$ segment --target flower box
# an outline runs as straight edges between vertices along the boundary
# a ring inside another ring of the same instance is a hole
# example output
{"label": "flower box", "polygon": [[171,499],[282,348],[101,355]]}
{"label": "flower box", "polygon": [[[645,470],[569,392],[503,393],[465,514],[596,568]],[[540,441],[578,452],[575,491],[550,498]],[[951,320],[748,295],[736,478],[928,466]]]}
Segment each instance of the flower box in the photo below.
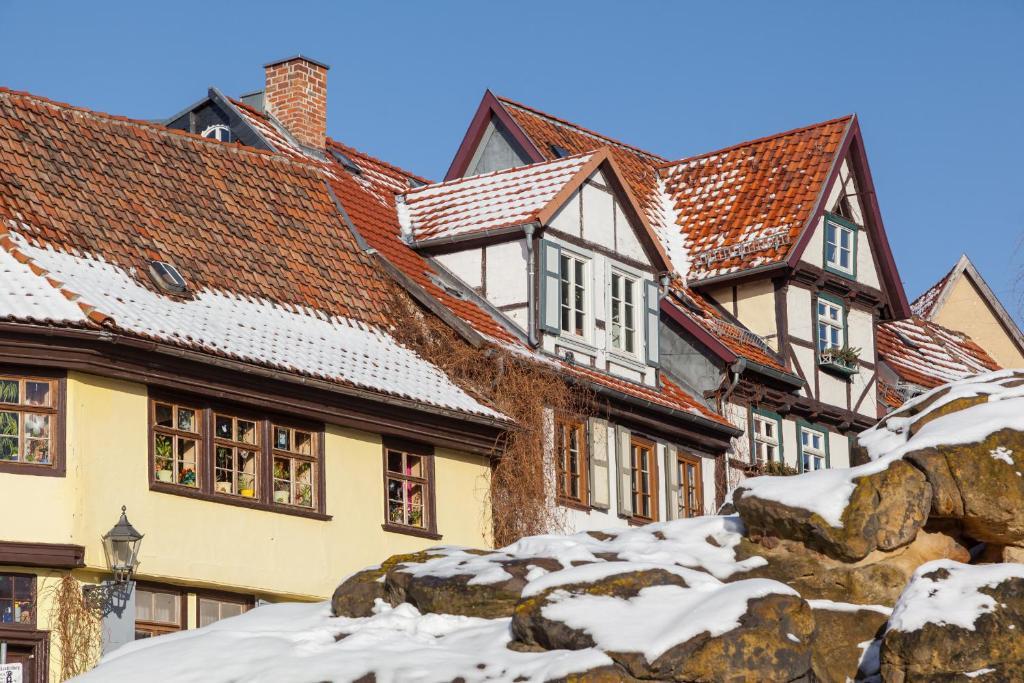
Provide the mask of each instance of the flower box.
{"label": "flower box", "polygon": [[857,355],[848,349],[829,348],[819,352],[819,364],[823,369],[832,371],[838,374],[846,376],[851,376],[859,373],[859,365],[857,361]]}

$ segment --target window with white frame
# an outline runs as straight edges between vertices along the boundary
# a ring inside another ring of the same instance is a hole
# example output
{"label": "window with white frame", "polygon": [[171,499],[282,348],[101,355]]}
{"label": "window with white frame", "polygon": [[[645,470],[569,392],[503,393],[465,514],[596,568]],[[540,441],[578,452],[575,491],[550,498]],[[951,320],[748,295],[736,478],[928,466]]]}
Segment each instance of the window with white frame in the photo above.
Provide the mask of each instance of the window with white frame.
{"label": "window with white frame", "polygon": [[800,432],[802,471],[818,470],[823,469],[827,466],[826,459],[826,434],[822,431],[806,427],[801,427]]}
{"label": "window with white frame", "polygon": [[843,349],[845,342],[845,319],[844,310],[841,305],[824,298],[819,297],[817,301],[817,344],[819,353],[831,349]]}
{"label": "window with white frame", "polygon": [[560,258],[560,327],[562,332],[582,338],[586,336],[588,290],[587,281],[588,263],[584,260],[563,252]]}
{"label": "window with white frame", "polygon": [[780,421],[775,417],[754,412],[753,417],[753,460],[755,464],[774,462],[781,462],[781,452]]}
{"label": "window with white frame", "polygon": [[611,276],[611,344],[613,349],[632,355],[636,353],[636,341],[635,316],[638,281],[618,272],[613,272]]}
{"label": "window with white frame", "polygon": [[825,222],[825,262],[827,267],[851,276],[854,272],[854,245],[856,237],[856,229],[830,218]]}

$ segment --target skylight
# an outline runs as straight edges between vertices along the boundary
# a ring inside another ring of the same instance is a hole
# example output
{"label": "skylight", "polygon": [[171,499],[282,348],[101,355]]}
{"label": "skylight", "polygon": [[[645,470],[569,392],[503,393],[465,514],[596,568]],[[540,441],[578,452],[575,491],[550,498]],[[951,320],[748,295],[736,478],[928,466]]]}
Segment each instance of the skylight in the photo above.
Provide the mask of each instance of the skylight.
{"label": "skylight", "polygon": [[170,293],[181,294],[187,291],[187,284],[176,268],[172,265],[166,262],[154,260],[149,262],[149,274],[154,283],[161,289]]}
{"label": "skylight", "polygon": [[551,144],[550,147],[551,151],[555,156],[557,158],[564,158],[570,156],[570,152],[565,148],[559,145]]}
{"label": "skylight", "polygon": [[362,169],[346,155],[338,150],[331,147],[330,153],[346,170],[354,174],[358,175],[362,174]]}

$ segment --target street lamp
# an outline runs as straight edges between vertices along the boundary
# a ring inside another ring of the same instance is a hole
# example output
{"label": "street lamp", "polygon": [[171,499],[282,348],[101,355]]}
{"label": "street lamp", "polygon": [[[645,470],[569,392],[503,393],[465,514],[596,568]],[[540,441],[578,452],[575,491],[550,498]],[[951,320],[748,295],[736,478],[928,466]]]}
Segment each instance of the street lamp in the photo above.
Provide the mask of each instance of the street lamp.
{"label": "street lamp", "polygon": [[113,573],[116,584],[125,584],[130,581],[139,563],[138,554],[143,536],[130,524],[126,516],[126,506],[122,506],[122,513],[116,525],[102,537],[107,563]]}

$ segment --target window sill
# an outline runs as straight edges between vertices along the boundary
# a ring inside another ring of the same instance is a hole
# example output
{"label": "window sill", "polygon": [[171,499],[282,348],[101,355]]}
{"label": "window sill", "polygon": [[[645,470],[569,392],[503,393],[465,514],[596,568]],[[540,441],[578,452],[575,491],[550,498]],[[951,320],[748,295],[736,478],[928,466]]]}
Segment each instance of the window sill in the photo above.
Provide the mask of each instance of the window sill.
{"label": "window sill", "polygon": [[628,516],[624,518],[629,526],[643,526],[654,523],[658,521],[657,519],[649,519],[640,517],[632,516]]}
{"label": "window sill", "polygon": [[149,489],[152,491],[174,495],[226,505],[307,518],[322,521],[332,521],[332,516],[318,510],[271,504],[255,499],[244,498],[215,493],[208,493],[195,488],[189,488],[165,482],[151,481]]}
{"label": "window sill", "polygon": [[832,374],[838,375],[848,379],[854,375],[859,374],[859,366],[848,366],[840,362],[825,360],[819,360],[819,367],[823,370]]}
{"label": "window sill", "polygon": [[558,497],[555,502],[560,506],[575,510],[589,513],[593,508],[589,505],[578,500]]}
{"label": "window sill", "polygon": [[408,526],[389,523],[383,523],[381,526],[384,531],[392,533],[396,533],[434,540],[442,540],[442,535],[431,530]]}
{"label": "window sill", "polygon": [[824,271],[830,274],[849,280],[856,281],[856,273],[843,271],[842,269],[832,266],[826,263],[823,268]]}
{"label": "window sill", "polygon": [[0,461],[0,473],[16,474],[36,476],[57,477],[65,477],[65,470],[62,466],[56,465],[47,465],[14,461]]}

